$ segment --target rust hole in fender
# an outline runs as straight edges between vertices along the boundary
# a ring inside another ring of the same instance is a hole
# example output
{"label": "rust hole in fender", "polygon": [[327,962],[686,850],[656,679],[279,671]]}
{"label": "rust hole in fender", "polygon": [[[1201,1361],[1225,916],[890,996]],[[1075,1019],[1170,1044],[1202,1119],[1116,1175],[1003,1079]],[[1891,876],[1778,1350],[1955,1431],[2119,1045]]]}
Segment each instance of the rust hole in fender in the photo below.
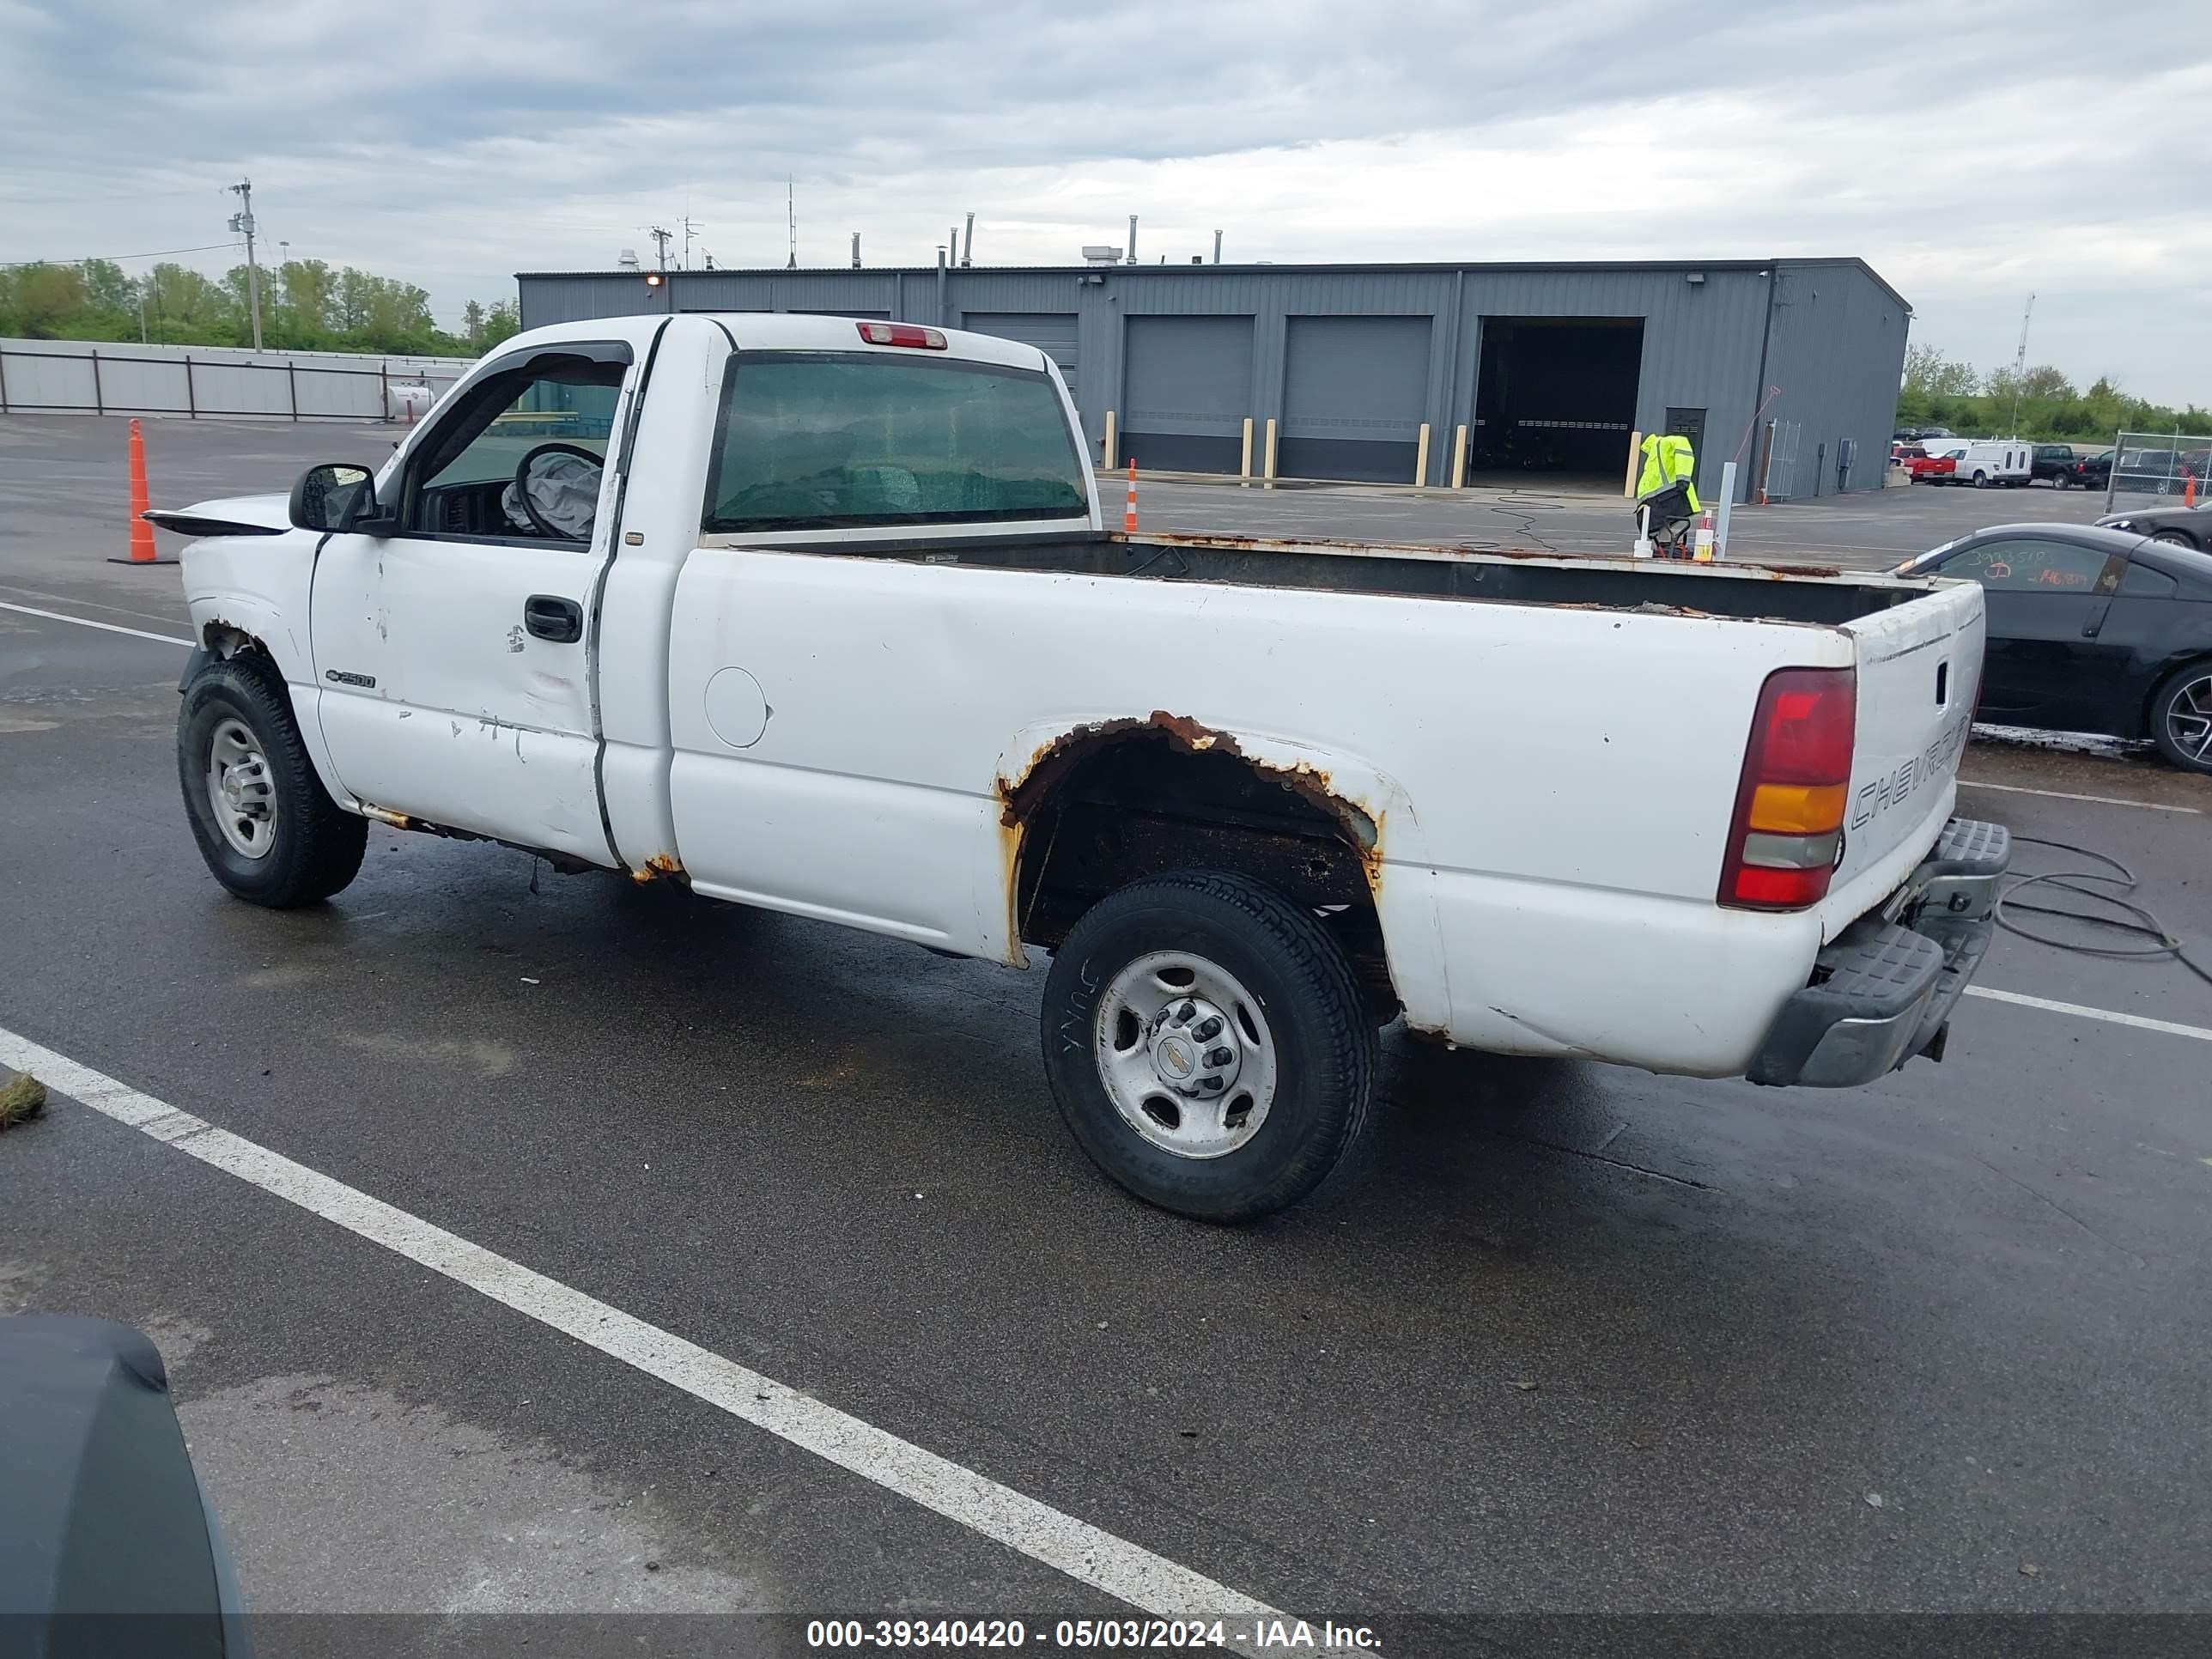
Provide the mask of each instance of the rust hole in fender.
{"label": "rust hole in fender", "polygon": [[1075,728],[1035,750],[1018,777],[996,781],[1012,941],[1052,946],[1097,899],[1134,879],[1174,869],[1205,868],[1247,873],[1311,909],[1347,950],[1371,1003],[1395,1012],[1377,916],[1383,826],[1378,815],[1340,793],[1328,770],[1303,763],[1286,766],[1253,757],[1231,734],[1164,709],[1145,717],[1115,719]]}

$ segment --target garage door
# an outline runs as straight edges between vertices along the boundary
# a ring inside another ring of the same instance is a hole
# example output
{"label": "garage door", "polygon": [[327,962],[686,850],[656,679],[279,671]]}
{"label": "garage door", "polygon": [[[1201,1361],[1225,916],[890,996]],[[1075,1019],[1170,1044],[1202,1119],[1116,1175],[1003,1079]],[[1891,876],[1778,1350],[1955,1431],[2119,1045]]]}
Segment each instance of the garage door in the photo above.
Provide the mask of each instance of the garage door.
{"label": "garage door", "polygon": [[1426,404],[1432,324],[1429,316],[1293,316],[1287,319],[1284,424],[1279,448],[1278,472],[1289,477],[1413,482],[1419,429]]}
{"label": "garage door", "polygon": [[1009,313],[964,312],[962,326],[968,330],[1016,341],[1038,348],[1058,366],[1072,395],[1077,394],[1079,320],[1076,313]]}
{"label": "garage door", "polygon": [[1252,413],[1253,318],[1239,316],[1139,316],[1127,318],[1121,454],[1146,469],[1236,473],[1241,465],[1243,421]]}

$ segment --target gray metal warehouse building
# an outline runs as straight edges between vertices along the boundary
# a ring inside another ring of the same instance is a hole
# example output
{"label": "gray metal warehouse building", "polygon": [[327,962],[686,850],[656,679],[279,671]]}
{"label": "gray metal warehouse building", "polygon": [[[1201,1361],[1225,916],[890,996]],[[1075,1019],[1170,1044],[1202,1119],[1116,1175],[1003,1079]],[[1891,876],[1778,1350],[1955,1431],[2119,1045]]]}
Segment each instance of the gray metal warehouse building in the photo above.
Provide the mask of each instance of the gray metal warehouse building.
{"label": "gray metal warehouse building", "polygon": [[1700,487],[1713,489],[1723,459],[1741,456],[1741,494],[1802,497],[1881,488],[1911,312],[1907,303],[1861,259],[1788,258],[1763,261],[1352,265],[1095,264],[1053,268],[958,267],[672,270],[655,287],[636,270],[520,273],[518,277],[523,326],[659,311],[795,312],[898,320],[981,331],[1036,343],[1061,367],[1098,456],[1113,416],[1115,461],[1156,470],[1237,473],[1243,464],[1245,420],[1255,422],[1256,473],[1274,422],[1279,477],[1413,483],[1424,425],[1431,435],[1422,483],[1450,485],[1462,426],[1468,481],[1620,486],[1632,432],[1683,431],[1697,439]]}

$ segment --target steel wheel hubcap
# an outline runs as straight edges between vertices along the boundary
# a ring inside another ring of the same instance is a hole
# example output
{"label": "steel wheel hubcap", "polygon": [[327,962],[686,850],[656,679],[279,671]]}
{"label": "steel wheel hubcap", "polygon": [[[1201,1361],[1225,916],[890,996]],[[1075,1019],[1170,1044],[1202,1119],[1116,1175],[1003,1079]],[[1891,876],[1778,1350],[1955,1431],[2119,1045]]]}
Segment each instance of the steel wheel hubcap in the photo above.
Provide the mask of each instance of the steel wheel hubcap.
{"label": "steel wheel hubcap", "polygon": [[2179,688],[2168,704],[2166,717],[2169,733],[2177,748],[2193,761],[2203,764],[2212,755],[2212,676],[2205,676]]}
{"label": "steel wheel hubcap", "polygon": [[228,846],[245,857],[257,860],[265,856],[272,847],[276,823],[275,791],[267,761],[253,733],[241,720],[229,717],[218,725],[210,740],[206,788],[216,823]]}
{"label": "steel wheel hubcap", "polygon": [[1209,959],[1187,951],[1160,951],[1137,957],[1112,979],[1098,1003],[1094,1043],[1101,1080],[1121,1116],[1149,1143],[1182,1157],[1201,1159],[1223,1156],[1246,1145],[1263,1125],[1277,1085],[1275,1044],[1261,1005],[1234,975]]}

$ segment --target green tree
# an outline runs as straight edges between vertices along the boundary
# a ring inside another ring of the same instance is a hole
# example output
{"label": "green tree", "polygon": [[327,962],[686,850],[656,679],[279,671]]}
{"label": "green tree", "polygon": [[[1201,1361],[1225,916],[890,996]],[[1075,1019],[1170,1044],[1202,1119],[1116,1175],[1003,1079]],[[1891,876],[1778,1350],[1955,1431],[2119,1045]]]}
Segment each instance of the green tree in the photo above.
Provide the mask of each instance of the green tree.
{"label": "green tree", "polygon": [[1966,396],[1977,392],[1980,377],[1971,364],[1947,357],[1937,347],[1915,343],[1908,348],[1904,373],[1903,386],[1905,392],[1925,398]]}
{"label": "green tree", "polygon": [[488,350],[520,331],[518,303],[513,301],[501,301],[494,304],[485,314],[481,333],[471,341],[478,353]]}
{"label": "green tree", "polygon": [[11,328],[31,338],[68,337],[68,325],[83,313],[87,300],[82,273],[76,267],[33,264],[12,271],[7,307]]}
{"label": "green tree", "polygon": [[93,311],[116,319],[135,319],[137,300],[137,284],[115,262],[97,259],[83,261],[79,266],[87,307]]}
{"label": "green tree", "polygon": [[178,343],[237,344],[241,323],[228,288],[187,267],[167,262],[153,266],[143,278],[150,338]]}
{"label": "green tree", "polygon": [[[0,334],[95,340],[138,338],[142,307],[148,339],[164,343],[234,346],[251,343],[247,271],[239,265],[217,280],[183,265],[160,263],[136,280],[113,262],[94,260],[70,265],[0,266]],[[487,349],[520,330],[515,303],[471,301],[465,313],[464,335],[458,338],[436,327],[426,291],[412,283],[318,260],[295,260],[261,271],[259,284],[264,343],[273,348],[452,356]]]}

